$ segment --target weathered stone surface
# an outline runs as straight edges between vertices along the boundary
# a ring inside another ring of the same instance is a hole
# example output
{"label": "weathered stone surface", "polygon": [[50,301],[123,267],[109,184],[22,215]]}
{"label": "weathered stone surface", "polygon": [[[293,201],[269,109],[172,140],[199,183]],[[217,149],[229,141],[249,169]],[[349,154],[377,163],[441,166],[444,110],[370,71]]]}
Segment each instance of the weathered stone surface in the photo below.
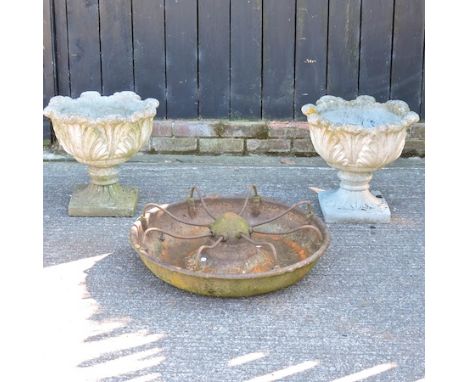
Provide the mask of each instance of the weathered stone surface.
{"label": "weathered stone surface", "polygon": [[73,216],[129,216],[133,215],[137,200],[137,193],[136,189],[124,188],[118,184],[118,166],[125,162],[142,149],[146,150],[153,130],[153,122],[159,102],[155,99],[150,98],[143,101],[136,93],[129,91],[117,92],[110,96],[101,96],[97,91],[89,91],[81,93],[80,97],[74,99],[60,96],[53,97],[44,111],[44,115],[51,119],[56,136],[63,149],[82,163],[88,166],[90,178],[90,185],[78,188],[72,196],[69,207],[69,213]]}
{"label": "weathered stone surface", "polygon": [[289,121],[273,121],[269,123],[269,136],[273,138],[305,138],[309,137],[309,132],[307,122]]}
{"label": "weathered stone surface", "polygon": [[115,217],[134,216],[138,198],[138,189],[115,184],[104,186],[100,186],[92,184],[79,186],[72,195],[68,208],[68,212],[70,216],[94,217],[98,216],[105,217]]}
{"label": "weathered stone surface", "polygon": [[178,137],[210,137],[217,136],[213,127],[209,122],[201,121],[178,120],[173,122],[172,130],[173,136]]}
{"label": "weathered stone surface", "polygon": [[247,139],[247,151],[250,153],[280,153],[289,152],[291,147],[291,142],[287,139],[267,139],[263,140],[257,139]]}
{"label": "weathered stone surface", "polygon": [[172,135],[172,129],[173,121],[161,120],[155,120],[153,123],[153,127],[152,136],[157,137],[171,137]]}
{"label": "weathered stone surface", "polygon": [[367,223],[371,224],[380,223],[390,223],[391,219],[391,215],[389,207],[385,199],[379,191],[369,192],[369,197],[371,198],[375,196],[376,203],[373,203],[371,208],[340,208],[337,203],[341,198],[340,194],[344,194],[341,188],[337,190],[330,190],[317,193],[320,204],[320,207],[325,220],[328,223],[355,223],[360,224]]}
{"label": "weathered stone surface", "polygon": [[219,121],[213,125],[215,132],[218,137],[236,137],[251,138],[264,139],[268,138],[268,133],[269,129],[267,124],[264,122],[236,121]]}
{"label": "weathered stone surface", "polygon": [[411,156],[417,155],[422,156],[426,155],[425,154],[425,142],[424,140],[412,139],[407,139],[405,143],[405,144],[402,155]]}
{"label": "weathered stone surface", "polygon": [[98,167],[112,167],[125,162],[143,147],[149,139],[153,129],[153,121],[159,102],[153,98],[142,101],[138,95],[129,91],[115,93],[111,96],[105,97],[94,91],[83,92],[77,99],[58,96],[51,99],[49,104],[44,110],[44,114],[51,119],[56,136],[65,151],[76,158],[79,162]]}
{"label": "weathered stone surface", "polygon": [[152,149],[157,152],[162,153],[166,153],[193,152],[197,150],[197,138],[166,138],[162,137],[160,138],[152,138]]}
{"label": "weathered stone surface", "polygon": [[244,139],[226,138],[217,138],[205,139],[201,138],[199,141],[200,145],[200,153],[212,153],[216,154],[227,153],[243,153],[244,149]]}
{"label": "weathered stone surface", "polygon": [[326,223],[377,223],[390,222],[390,211],[381,195],[376,198],[369,190],[369,185],[373,172],[394,161],[400,156],[407,134],[407,129],[419,120],[419,116],[410,110],[405,101],[393,100],[379,105],[373,96],[362,95],[351,101],[332,96],[321,97],[317,102],[317,106],[310,104],[302,106],[302,112],[307,116],[313,145],[329,165],[339,170],[340,187],[337,191],[319,193],[319,199]]}
{"label": "weathered stone surface", "polygon": [[291,148],[292,153],[307,154],[311,154],[311,155],[316,153],[310,138],[305,138],[303,139],[293,139],[292,144],[292,150]]}
{"label": "weathered stone surface", "polygon": [[408,136],[411,138],[423,140],[425,139],[425,124],[423,123],[416,123],[409,129]]}
{"label": "weathered stone surface", "polygon": [[[291,154],[298,156],[303,156],[316,155],[315,151],[311,149],[309,128],[307,122],[297,121],[245,121],[213,120],[155,120],[153,132],[153,137],[168,137],[172,136],[189,138],[208,138],[233,139],[231,138],[264,140],[271,139],[292,139],[290,150]],[[409,129],[407,139],[412,142],[404,150],[402,155],[424,155],[424,143],[420,143],[424,138],[424,123],[416,123]],[[219,148],[220,142],[212,144],[215,150],[214,154],[219,153]],[[151,145],[144,145],[141,150],[146,151],[151,150]],[[204,150],[209,150],[210,144],[202,143]],[[174,153],[184,152],[177,149]],[[226,142],[225,145],[228,146],[232,143]],[[269,154],[268,150],[262,153]],[[164,151],[169,154],[172,151]],[[210,151],[203,151],[204,154]],[[166,150],[171,150],[168,146]],[[238,147],[236,152],[239,153]],[[237,141],[236,145],[240,145]]]}

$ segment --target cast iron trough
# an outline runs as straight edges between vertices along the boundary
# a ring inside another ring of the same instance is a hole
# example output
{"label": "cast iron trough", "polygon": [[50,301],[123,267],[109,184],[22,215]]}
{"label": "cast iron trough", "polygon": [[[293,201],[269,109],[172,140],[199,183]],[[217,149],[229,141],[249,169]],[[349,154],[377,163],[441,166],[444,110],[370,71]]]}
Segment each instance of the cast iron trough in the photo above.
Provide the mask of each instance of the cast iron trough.
{"label": "cast iron trough", "polygon": [[[152,203],[145,206],[142,214],[131,228],[130,241],[144,263],[155,275],[164,281],[181,289],[204,295],[231,297],[251,296],[265,293],[289,286],[303,278],[323,255],[330,242],[329,234],[323,222],[314,215],[309,201],[302,201],[290,207],[275,201],[264,199],[257,194],[256,186],[252,186],[247,198],[227,197],[202,197],[197,188],[193,187],[188,198],[183,202],[162,206]],[[194,198],[194,192],[198,193],[198,198]]]}

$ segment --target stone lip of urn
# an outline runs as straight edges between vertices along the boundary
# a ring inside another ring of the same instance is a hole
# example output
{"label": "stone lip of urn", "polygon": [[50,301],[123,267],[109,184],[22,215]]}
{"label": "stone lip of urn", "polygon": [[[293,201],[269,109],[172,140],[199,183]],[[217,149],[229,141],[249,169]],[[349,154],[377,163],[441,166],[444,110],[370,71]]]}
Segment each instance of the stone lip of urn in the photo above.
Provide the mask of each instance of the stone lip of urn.
{"label": "stone lip of urn", "polygon": [[326,223],[390,223],[390,211],[385,200],[379,192],[370,193],[369,184],[373,172],[397,159],[402,153],[408,128],[419,120],[419,116],[410,110],[406,102],[394,100],[378,104],[372,96],[360,96],[350,102],[335,96],[324,96],[317,101],[316,105],[309,104],[302,106],[302,111],[307,117],[311,139],[316,151],[330,166],[339,170],[340,186],[338,190],[318,192],[319,201]]}
{"label": "stone lip of urn", "polygon": [[110,96],[101,96],[98,92],[89,91],[81,94],[79,98],[73,99],[69,97],[59,96],[53,97],[44,111],[44,115],[51,119],[55,134],[63,149],[79,162],[88,165],[90,184],[78,187],[73,194],[70,201],[68,211],[70,216],[134,216],[138,195],[138,189],[122,186],[118,182],[118,165],[124,163],[140,150],[143,145],[149,141],[153,127],[153,122],[159,102],[155,99],[142,100],[136,93],[129,91],[117,92]]}

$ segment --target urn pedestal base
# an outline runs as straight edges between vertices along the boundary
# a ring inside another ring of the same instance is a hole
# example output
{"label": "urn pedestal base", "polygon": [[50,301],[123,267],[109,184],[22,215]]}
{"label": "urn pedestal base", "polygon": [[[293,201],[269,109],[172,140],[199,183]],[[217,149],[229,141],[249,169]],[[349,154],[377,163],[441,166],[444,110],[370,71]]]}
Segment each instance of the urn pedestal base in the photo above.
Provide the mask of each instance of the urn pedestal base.
{"label": "urn pedestal base", "polygon": [[78,186],[74,192],[69,203],[68,210],[68,215],[73,216],[100,217],[132,217],[135,213],[138,197],[138,189],[132,188],[115,183],[110,185],[101,185],[91,184]]}
{"label": "urn pedestal base", "polygon": [[369,191],[369,183],[374,172],[394,161],[401,155],[404,146],[408,128],[419,120],[419,116],[410,110],[405,102],[398,100],[391,100],[384,103],[378,103],[373,96],[361,95],[353,100],[346,101],[342,98],[326,95],[317,100],[316,105],[306,104],[301,109],[307,118],[311,139],[316,152],[326,161],[329,166],[339,170],[340,186],[338,190],[319,193],[318,197],[326,222],[345,223],[390,223],[390,210],[382,196]]}
{"label": "urn pedestal base", "polygon": [[340,190],[331,190],[318,193],[318,198],[325,222],[330,223],[389,223],[391,219],[390,211],[387,203],[378,190],[371,193],[374,197],[379,199],[380,203],[372,207],[368,207],[367,209],[357,209],[338,207],[336,204],[336,193]]}
{"label": "urn pedestal base", "polygon": [[389,223],[391,219],[391,214],[387,203],[380,192],[376,191],[371,192],[369,189],[369,182],[372,177],[372,173],[356,173],[344,171],[339,171],[338,175],[341,181],[340,188],[336,190],[324,191],[318,193],[318,197],[320,205],[324,218],[327,223]]}

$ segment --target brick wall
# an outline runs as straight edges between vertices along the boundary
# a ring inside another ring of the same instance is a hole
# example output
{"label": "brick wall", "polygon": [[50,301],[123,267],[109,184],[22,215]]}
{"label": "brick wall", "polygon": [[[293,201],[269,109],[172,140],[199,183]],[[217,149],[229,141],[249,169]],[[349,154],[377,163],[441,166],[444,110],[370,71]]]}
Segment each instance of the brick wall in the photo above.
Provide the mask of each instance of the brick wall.
{"label": "brick wall", "polygon": [[[153,125],[153,132],[149,144],[141,149],[144,152],[166,154],[188,154],[211,155],[225,154],[242,155],[257,154],[291,156],[317,156],[310,139],[306,122],[292,121],[264,121],[258,122],[215,120],[155,120]],[[410,128],[402,155],[403,157],[416,156],[425,156],[425,123],[417,123]],[[57,141],[52,147],[56,150],[61,150]],[[48,146],[52,143],[48,140],[44,140],[44,145]]]}
{"label": "brick wall", "polygon": [[[308,156],[316,155],[309,136],[307,122],[291,121],[263,121],[259,122],[203,120],[155,120],[151,141],[145,151],[156,153],[176,154],[202,154],[209,155],[226,153],[240,155],[256,154],[279,155]],[[418,123],[413,126],[408,135],[402,156],[424,156],[425,152],[424,137],[425,123]]]}

